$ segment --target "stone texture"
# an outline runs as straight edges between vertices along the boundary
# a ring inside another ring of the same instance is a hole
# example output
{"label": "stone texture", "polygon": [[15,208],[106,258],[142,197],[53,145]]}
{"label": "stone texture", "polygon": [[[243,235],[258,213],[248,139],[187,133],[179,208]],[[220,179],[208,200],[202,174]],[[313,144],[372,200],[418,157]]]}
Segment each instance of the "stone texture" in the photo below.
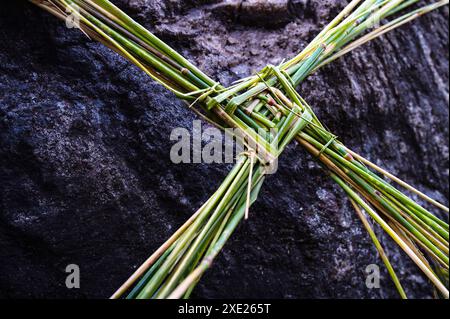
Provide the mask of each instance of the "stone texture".
{"label": "stone texture", "polygon": [[[24,1],[7,1],[0,15],[0,298],[106,298],[214,191],[230,167],[225,165],[173,165],[169,159],[171,130],[176,127],[190,128],[195,117],[174,97],[121,58]],[[444,8],[369,44],[311,76],[299,89],[327,125],[351,147],[437,199],[448,204],[448,8]],[[245,297],[304,298],[388,298],[397,296],[385,272],[379,290],[368,290],[365,285],[365,266],[374,263],[381,264],[369,239],[342,193],[303,150],[292,144],[282,158],[278,174],[269,178],[249,220],[240,226],[216,262],[195,291],[195,298]],[[228,84],[261,68],[268,63],[275,64],[299,51],[344,6],[346,1],[233,1],[123,0],[114,2],[222,83]],[[383,235],[384,242],[411,297],[430,297],[430,286],[404,255]],[[81,267],[81,289],[69,290],[65,287],[65,267],[73,262]]]}

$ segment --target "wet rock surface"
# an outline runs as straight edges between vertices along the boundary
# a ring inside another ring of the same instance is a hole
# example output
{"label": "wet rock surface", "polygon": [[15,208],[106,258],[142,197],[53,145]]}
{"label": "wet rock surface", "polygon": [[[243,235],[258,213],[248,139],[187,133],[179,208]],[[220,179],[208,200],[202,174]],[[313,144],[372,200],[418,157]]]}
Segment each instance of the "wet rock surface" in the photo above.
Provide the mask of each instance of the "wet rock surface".
{"label": "wet rock surface", "polygon": [[[225,165],[186,164],[177,166],[170,161],[170,131],[176,127],[191,128],[195,117],[183,104],[120,57],[24,1],[7,1],[0,15],[0,297],[51,298],[106,298],[174,231],[211,195],[231,166]],[[351,147],[437,199],[448,204],[448,8],[444,8],[369,44],[314,74],[301,86],[300,91],[327,125]],[[251,218],[240,226],[216,262],[195,291],[195,298],[248,297],[301,298],[381,298],[398,297],[384,269],[380,289],[368,290],[365,284],[365,267],[381,263],[368,237],[343,194],[304,151],[292,144],[282,157],[278,173],[268,179],[258,202],[252,209]],[[123,0],[114,2],[222,83],[228,84],[271,63],[276,64],[300,51],[328,21],[344,7],[346,1],[230,1]],[[430,286],[405,256],[386,237],[382,238],[410,297],[431,297]],[[67,264],[78,264],[81,271],[81,288],[69,290],[65,285]]]}

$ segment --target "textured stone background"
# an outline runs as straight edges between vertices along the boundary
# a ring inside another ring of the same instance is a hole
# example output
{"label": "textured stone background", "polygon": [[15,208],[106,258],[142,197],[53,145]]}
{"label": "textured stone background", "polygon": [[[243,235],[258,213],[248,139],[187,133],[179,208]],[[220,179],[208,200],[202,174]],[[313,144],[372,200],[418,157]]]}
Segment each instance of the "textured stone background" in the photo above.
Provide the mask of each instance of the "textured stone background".
{"label": "textured stone background", "polygon": [[[173,165],[169,158],[171,129],[179,126],[190,128],[195,117],[175,98],[121,58],[24,1],[5,1],[0,12],[0,297],[51,298],[106,298],[218,187],[230,167],[219,165]],[[366,46],[311,76],[300,89],[325,123],[350,146],[437,199],[448,203],[449,154],[448,149],[448,8],[444,8]],[[369,264],[380,263],[375,250],[344,196],[302,149],[292,145],[282,158],[279,173],[268,179],[258,203],[253,207],[251,219],[241,225],[194,293],[196,298],[243,297],[307,298],[388,298],[397,296],[385,272],[381,289],[369,291],[365,286],[364,268]],[[114,2],[210,74],[225,84],[252,73],[268,63],[275,64],[299,51],[345,5],[346,1],[240,1],[123,0]],[[411,297],[430,297],[430,286],[402,253],[385,237],[385,244]],[[81,266],[81,290],[65,289],[65,267],[72,262]]]}

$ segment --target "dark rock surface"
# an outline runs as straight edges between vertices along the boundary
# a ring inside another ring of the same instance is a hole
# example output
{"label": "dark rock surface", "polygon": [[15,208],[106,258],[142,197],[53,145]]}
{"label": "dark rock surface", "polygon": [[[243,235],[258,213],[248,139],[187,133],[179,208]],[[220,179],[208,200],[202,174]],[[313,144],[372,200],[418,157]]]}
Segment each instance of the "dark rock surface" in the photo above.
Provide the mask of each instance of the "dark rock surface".
{"label": "dark rock surface", "polygon": [[[7,1],[0,12],[0,297],[51,298],[106,298],[179,226],[212,194],[230,167],[225,165],[175,165],[170,162],[170,131],[176,127],[190,128],[195,117],[177,99],[118,56],[24,1]],[[311,76],[301,87],[301,92],[328,126],[350,146],[435,198],[448,203],[449,154],[448,149],[448,8],[444,8],[369,44]],[[249,220],[241,225],[194,293],[196,298],[243,297],[309,298],[381,298],[398,297],[385,271],[379,289],[368,290],[365,285],[365,266],[375,263],[382,265],[369,239],[343,195],[304,152],[293,144],[282,158],[278,174],[269,178]],[[225,84],[252,73],[268,63],[275,64],[299,51],[345,5],[346,1],[261,1],[262,7],[255,1],[227,1],[123,0],[116,3],[211,75]],[[430,297],[430,286],[404,255],[385,237],[389,252],[411,297]],[[70,290],[65,287],[65,266],[75,263],[81,267],[81,288]]]}

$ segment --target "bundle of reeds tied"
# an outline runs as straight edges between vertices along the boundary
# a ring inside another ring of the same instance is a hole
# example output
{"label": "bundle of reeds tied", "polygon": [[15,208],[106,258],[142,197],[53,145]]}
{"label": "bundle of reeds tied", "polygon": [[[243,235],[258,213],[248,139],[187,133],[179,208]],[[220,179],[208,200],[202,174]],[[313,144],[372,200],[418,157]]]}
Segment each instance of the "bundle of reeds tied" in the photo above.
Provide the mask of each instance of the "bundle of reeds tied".
{"label": "bundle of reeds tied", "polygon": [[324,65],[377,37],[449,2],[439,1],[417,7],[418,0],[354,0],[296,57],[277,66],[267,66],[262,71],[227,88],[214,81],[159,39],[107,0],[30,0],[63,20],[73,16],[79,23],[78,27],[89,37],[103,43],[129,60],[189,104],[190,108],[206,120],[222,128],[232,126],[247,150],[238,156],[237,162],[220,187],[198,211],[142,265],[111,298],[118,298],[128,291],[128,298],[187,298],[242,219],[247,216],[250,206],[256,199],[265,177],[286,146],[294,139],[318,160],[326,172],[347,194],[379,252],[401,296],[407,298],[403,288],[364,212],[383,229],[414,262],[432,283],[441,296],[448,298],[449,236],[448,222],[442,220],[391,184],[393,182],[448,213],[447,208],[349,149],[319,121],[312,109],[295,89],[307,76]]}

